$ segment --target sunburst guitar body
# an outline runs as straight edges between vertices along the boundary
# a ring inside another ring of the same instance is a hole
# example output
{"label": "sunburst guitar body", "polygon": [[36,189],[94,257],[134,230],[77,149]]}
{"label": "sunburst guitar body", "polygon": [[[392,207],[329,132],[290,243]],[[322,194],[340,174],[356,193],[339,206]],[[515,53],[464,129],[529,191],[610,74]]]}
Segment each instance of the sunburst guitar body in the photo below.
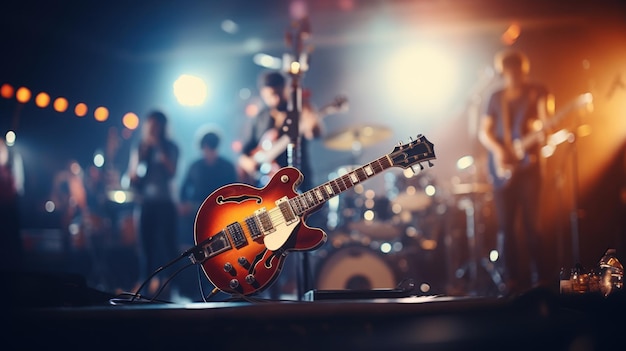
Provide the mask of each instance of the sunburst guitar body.
{"label": "sunburst guitar body", "polygon": [[302,173],[294,167],[281,168],[264,187],[260,188],[241,183],[229,184],[218,189],[205,199],[197,213],[194,228],[194,236],[196,248],[194,255],[196,261],[201,264],[206,276],[217,289],[230,294],[249,295],[263,291],[278,277],[288,253],[294,251],[309,251],[320,247],[326,242],[327,236],[323,230],[307,226],[305,222],[306,217],[317,210],[329,199],[393,166],[407,168],[426,160],[435,159],[433,144],[420,135],[417,139],[408,144],[396,146],[392,152],[349,173],[302,193],[296,190],[303,179]]}

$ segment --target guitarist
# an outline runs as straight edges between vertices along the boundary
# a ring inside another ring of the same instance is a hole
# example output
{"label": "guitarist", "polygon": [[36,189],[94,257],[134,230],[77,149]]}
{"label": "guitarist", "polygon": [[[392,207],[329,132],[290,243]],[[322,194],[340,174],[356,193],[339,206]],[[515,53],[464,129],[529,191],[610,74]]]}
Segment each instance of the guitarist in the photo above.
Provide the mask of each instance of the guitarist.
{"label": "guitarist", "polygon": [[[265,179],[256,179],[261,162],[255,158],[255,154],[262,145],[264,140],[275,140],[282,136],[281,128],[286,119],[289,99],[289,91],[286,77],[279,72],[270,71],[262,74],[259,80],[259,94],[265,106],[257,115],[250,120],[244,134],[242,151],[237,163],[240,175],[245,182],[257,186],[265,185]],[[322,132],[322,125],[318,113],[308,104],[303,104],[299,124],[300,141],[299,146],[300,157],[298,166],[304,177],[304,183],[298,187],[303,191],[308,190],[312,185],[312,171],[308,153],[308,141],[319,137]],[[287,150],[285,149],[273,160],[275,167],[280,168],[288,165],[288,159]]]}
{"label": "guitarist", "polygon": [[[290,93],[286,77],[278,71],[267,71],[260,75],[258,83],[260,96],[265,106],[249,123],[247,130],[244,132],[243,147],[237,163],[239,173],[243,182],[260,187],[265,186],[273,174],[269,173],[261,179],[257,176],[260,165],[255,156],[264,140],[277,139],[282,136],[281,130],[287,116],[288,104]],[[309,157],[308,141],[321,136],[322,130],[321,118],[317,112],[308,104],[303,103],[299,124],[300,145],[296,145],[300,152],[299,165],[292,166],[298,166],[304,177],[303,182],[297,187],[302,191],[310,190],[313,186],[313,175],[311,161]],[[282,274],[278,283],[273,285],[269,290],[269,298],[276,299],[280,297],[281,293],[287,293],[295,291],[297,279],[295,271],[291,271],[290,274]],[[273,162],[276,171],[280,168],[288,166],[288,150],[283,148],[279,155],[273,160],[265,160]],[[294,270],[295,262],[284,265],[284,270]],[[294,259],[289,255],[286,259]]]}
{"label": "guitarist", "polygon": [[[494,61],[496,69],[503,79],[504,86],[491,94],[485,113],[480,122],[479,139],[490,154],[489,172],[493,187],[494,203],[499,231],[498,236],[499,249],[504,265],[504,274],[509,292],[529,288],[539,283],[539,266],[540,250],[538,220],[539,215],[541,175],[540,145],[536,144],[524,151],[515,148],[515,141],[546,123],[548,115],[548,101],[552,98],[544,85],[529,81],[529,60],[522,52],[511,50],[507,50],[497,54]],[[515,226],[519,219],[525,239],[521,241]]]}

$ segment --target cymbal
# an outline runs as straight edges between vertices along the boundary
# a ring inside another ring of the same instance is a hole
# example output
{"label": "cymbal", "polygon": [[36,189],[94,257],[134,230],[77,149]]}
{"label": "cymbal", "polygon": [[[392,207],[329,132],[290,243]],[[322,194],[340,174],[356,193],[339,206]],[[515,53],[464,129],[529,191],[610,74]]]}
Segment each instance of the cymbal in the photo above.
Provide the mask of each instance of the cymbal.
{"label": "cymbal", "polygon": [[486,193],[491,190],[491,186],[486,183],[467,183],[465,184],[457,184],[453,185],[452,193],[455,195],[464,195],[476,193]]}
{"label": "cymbal", "polygon": [[393,199],[393,203],[399,205],[403,210],[412,211],[421,211],[426,209],[432,202],[432,198],[423,192],[414,192],[413,193],[405,192],[399,194]]}
{"label": "cymbal", "polygon": [[364,147],[372,145],[382,141],[388,138],[392,135],[392,131],[388,127],[377,125],[358,125],[343,129],[330,135],[325,138],[324,143],[328,148],[339,150],[353,150],[357,146]]}
{"label": "cymbal", "polygon": [[349,229],[354,230],[363,234],[370,237],[380,239],[392,239],[396,238],[400,235],[400,231],[399,226],[391,222],[385,221],[374,221],[364,220],[362,221],[354,222],[349,224],[348,227]]}

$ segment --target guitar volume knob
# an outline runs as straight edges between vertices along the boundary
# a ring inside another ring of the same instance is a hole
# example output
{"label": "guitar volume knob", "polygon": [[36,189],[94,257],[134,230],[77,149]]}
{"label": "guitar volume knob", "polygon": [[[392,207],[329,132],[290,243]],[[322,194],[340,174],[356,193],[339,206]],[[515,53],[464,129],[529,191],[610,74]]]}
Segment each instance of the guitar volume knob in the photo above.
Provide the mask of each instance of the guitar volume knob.
{"label": "guitar volume knob", "polygon": [[245,278],[246,283],[250,285],[254,284],[256,281],[256,279],[254,275],[252,274],[248,274]]}
{"label": "guitar volume knob", "polygon": [[231,272],[233,269],[233,267],[231,263],[229,262],[227,262],[225,263],[223,268],[225,272]]}
{"label": "guitar volume knob", "polygon": [[229,285],[231,289],[235,289],[239,287],[239,281],[236,279],[232,279],[229,283]]}
{"label": "guitar volume knob", "polygon": [[241,266],[246,267],[250,266],[249,265],[249,261],[245,258],[247,257],[242,256],[238,258],[238,262]]}

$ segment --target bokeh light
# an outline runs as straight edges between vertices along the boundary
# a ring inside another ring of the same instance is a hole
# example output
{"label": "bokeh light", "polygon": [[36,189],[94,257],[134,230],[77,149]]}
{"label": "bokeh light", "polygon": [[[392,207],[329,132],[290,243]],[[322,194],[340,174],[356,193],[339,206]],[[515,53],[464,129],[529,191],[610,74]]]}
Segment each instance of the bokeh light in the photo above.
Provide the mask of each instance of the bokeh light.
{"label": "bokeh light", "polygon": [[132,112],[128,112],[123,116],[122,120],[123,126],[130,130],[135,130],[139,125],[139,118],[136,114]]}
{"label": "bokeh light", "polygon": [[14,95],[15,90],[11,84],[5,83],[0,88],[0,96],[2,96],[4,98],[9,99],[13,97]]}
{"label": "bokeh light", "polygon": [[79,103],[75,106],[74,113],[75,113],[77,117],[83,117],[87,114],[88,110],[88,108],[86,104],[84,103]]}
{"label": "bokeh light", "polygon": [[60,113],[67,111],[69,104],[67,99],[63,97],[60,97],[56,98],[53,104],[53,106],[54,110]]}
{"label": "bokeh light", "polygon": [[16,139],[16,135],[14,131],[10,130],[5,135],[5,140],[7,145],[9,146],[13,146],[15,143]]}
{"label": "bokeh light", "polygon": [[31,91],[27,88],[25,87],[21,87],[17,90],[16,94],[16,98],[18,102],[22,103],[26,103],[31,99],[32,95]]}
{"label": "bokeh light", "polygon": [[107,120],[109,116],[109,112],[107,108],[102,106],[98,107],[97,107],[94,112],[94,117],[96,121],[103,122]]}
{"label": "bokeh light", "polygon": [[43,108],[47,107],[50,103],[50,97],[47,93],[43,92],[40,92],[40,93],[36,95],[35,100],[36,105],[41,108]]}

